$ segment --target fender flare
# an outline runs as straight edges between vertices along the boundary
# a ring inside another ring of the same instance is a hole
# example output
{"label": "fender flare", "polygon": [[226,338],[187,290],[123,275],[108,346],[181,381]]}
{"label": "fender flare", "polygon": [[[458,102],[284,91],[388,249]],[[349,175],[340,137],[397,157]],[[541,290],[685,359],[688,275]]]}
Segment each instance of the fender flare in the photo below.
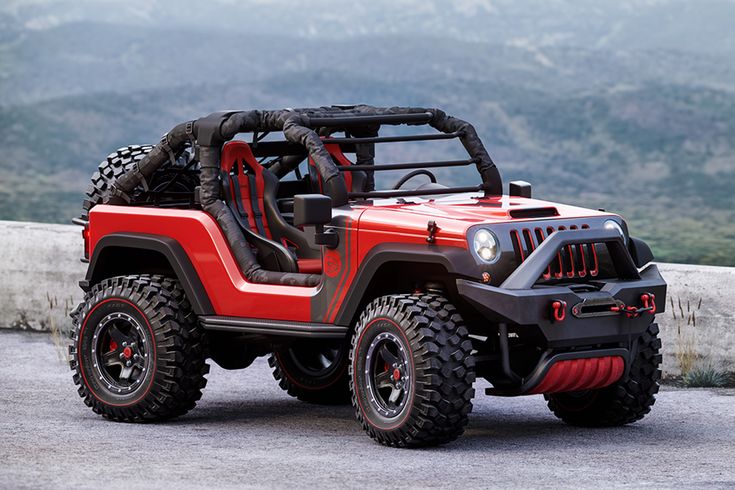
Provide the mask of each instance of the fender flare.
{"label": "fender flare", "polygon": [[172,238],[158,235],[134,233],[114,233],[102,237],[95,245],[86,274],[85,280],[80,282],[80,287],[87,292],[92,285],[109,276],[104,272],[110,260],[109,254],[103,256],[103,252],[112,248],[134,250],[145,250],[159,253],[165,257],[179,282],[192,306],[193,311],[198,315],[210,315],[215,313],[211,302],[203,285],[186,252],[178,241]]}
{"label": "fender flare", "polygon": [[457,277],[470,278],[478,270],[477,265],[468,250],[462,247],[387,243],[378,245],[370,251],[362,262],[340,306],[334,321],[336,325],[349,325],[354,317],[371,281],[380,267],[389,262],[397,262],[421,264],[435,264],[443,266],[448,273]]}

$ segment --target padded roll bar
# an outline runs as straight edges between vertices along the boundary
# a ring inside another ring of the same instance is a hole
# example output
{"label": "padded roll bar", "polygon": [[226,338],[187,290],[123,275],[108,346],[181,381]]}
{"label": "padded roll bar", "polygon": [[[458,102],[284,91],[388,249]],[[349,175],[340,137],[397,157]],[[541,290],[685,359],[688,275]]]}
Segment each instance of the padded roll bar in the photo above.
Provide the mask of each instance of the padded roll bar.
{"label": "padded roll bar", "polygon": [[359,165],[341,166],[337,168],[341,172],[366,171],[385,171],[396,170],[415,169],[432,168],[451,167],[466,166],[477,162],[473,159],[468,159],[466,160],[432,161],[433,162],[414,162],[387,164],[369,165]]}
{"label": "padded roll bar", "polygon": [[[364,105],[343,107],[329,107],[267,111],[224,111],[178,125],[168,132],[147,155],[113,183],[105,202],[116,205],[130,202],[130,195],[136,187],[150,178],[157,169],[183,152],[188,143],[194,148],[200,163],[200,198],[203,209],[216,219],[223,231],[245,277],[253,282],[312,286],[317,285],[321,277],[314,275],[266,271],[259,265],[231,211],[222,201],[219,177],[222,145],[240,132],[259,132],[282,131],[287,140],[305,147],[324,183],[324,192],[332,198],[335,207],[347,204],[349,198],[391,197],[458,192],[465,188],[424,191],[392,191],[390,195],[378,192],[354,193],[348,194],[345,182],[321,139],[320,132],[327,128],[326,134],[348,127],[355,140],[358,166],[371,166],[374,158],[374,143],[390,140],[377,135],[380,125],[413,125],[428,124],[450,138],[459,137],[482,177],[483,185],[466,190],[483,190],[490,195],[502,195],[502,182],[498,171],[479,138],[473,126],[466,122],[452,117],[437,109],[402,107],[380,108]],[[411,141],[405,137],[393,137],[395,141]]]}
{"label": "padded roll bar", "polygon": [[434,140],[443,140],[456,138],[464,135],[460,132],[454,132],[450,133],[444,133],[417,135],[394,136],[374,137],[363,137],[329,138],[324,140],[325,143],[348,144],[386,143],[393,142],[429,141]]}
{"label": "padded roll bar", "polygon": [[336,115],[332,116],[306,116],[303,118],[306,127],[339,127],[362,126],[374,124],[388,124],[392,125],[403,124],[427,124],[432,120],[433,114],[428,111],[421,113],[395,114],[365,115],[343,116]]}

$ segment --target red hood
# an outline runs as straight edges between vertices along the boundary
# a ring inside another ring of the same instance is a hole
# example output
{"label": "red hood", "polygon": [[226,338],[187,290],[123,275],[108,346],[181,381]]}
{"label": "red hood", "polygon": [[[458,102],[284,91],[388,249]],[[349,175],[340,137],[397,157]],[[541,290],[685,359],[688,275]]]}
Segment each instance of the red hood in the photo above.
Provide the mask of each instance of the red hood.
{"label": "red hood", "polygon": [[472,197],[469,193],[432,200],[417,199],[413,203],[411,199],[406,199],[407,203],[401,203],[396,199],[375,200],[373,205],[361,207],[364,211],[360,218],[360,229],[367,230],[392,231],[396,233],[416,232],[425,234],[428,221],[433,219],[442,231],[444,236],[464,237],[468,228],[476,224],[487,223],[535,221],[546,219],[574,218],[611,215],[609,213],[534,199],[506,196],[482,198]]}

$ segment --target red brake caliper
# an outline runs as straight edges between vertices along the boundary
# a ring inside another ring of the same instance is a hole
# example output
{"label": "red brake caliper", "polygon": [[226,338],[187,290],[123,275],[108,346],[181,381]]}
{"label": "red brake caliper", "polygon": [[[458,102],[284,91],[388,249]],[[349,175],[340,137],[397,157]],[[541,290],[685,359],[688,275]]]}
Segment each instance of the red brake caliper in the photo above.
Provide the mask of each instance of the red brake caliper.
{"label": "red brake caliper", "polygon": [[109,345],[109,349],[111,352],[116,350],[118,348],[118,344],[113,340],[111,340]]}

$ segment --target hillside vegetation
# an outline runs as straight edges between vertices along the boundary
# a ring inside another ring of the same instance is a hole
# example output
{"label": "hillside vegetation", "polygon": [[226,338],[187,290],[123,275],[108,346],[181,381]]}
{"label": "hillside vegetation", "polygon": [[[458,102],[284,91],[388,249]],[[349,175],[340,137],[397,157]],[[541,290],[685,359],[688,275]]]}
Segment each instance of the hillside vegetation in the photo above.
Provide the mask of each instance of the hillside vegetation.
{"label": "hillside vegetation", "polygon": [[[79,214],[82,194],[90,174],[107,153],[127,144],[156,142],[174,124],[225,108],[278,108],[353,102],[387,105],[437,106],[474,123],[506,180],[531,180],[536,197],[620,212],[627,220],[632,233],[650,241],[659,260],[735,266],[735,75],[733,34],[717,18],[735,13],[732,2],[704,2],[699,10],[678,1],[601,3],[596,9],[581,1],[554,2],[556,10],[541,2],[528,2],[525,10],[513,2],[460,1],[445,9],[440,2],[405,2],[405,15],[385,18],[385,9],[398,9],[382,2],[345,13],[364,20],[354,24],[324,16],[321,11],[347,9],[340,2],[320,0],[312,11],[290,9],[281,1],[215,5],[224,26],[193,24],[193,13],[162,22],[145,2],[129,2],[113,15],[98,2],[67,3],[60,1],[12,2],[0,8],[0,165],[0,219],[64,222]],[[412,145],[388,157],[394,161],[426,157],[427,148]],[[245,29],[242,24],[258,12],[264,20],[281,14],[281,30],[265,20]],[[461,184],[477,177],[453,172],[443,178]],[[584,28],[568,19],[573,14],[588,20]]]}

